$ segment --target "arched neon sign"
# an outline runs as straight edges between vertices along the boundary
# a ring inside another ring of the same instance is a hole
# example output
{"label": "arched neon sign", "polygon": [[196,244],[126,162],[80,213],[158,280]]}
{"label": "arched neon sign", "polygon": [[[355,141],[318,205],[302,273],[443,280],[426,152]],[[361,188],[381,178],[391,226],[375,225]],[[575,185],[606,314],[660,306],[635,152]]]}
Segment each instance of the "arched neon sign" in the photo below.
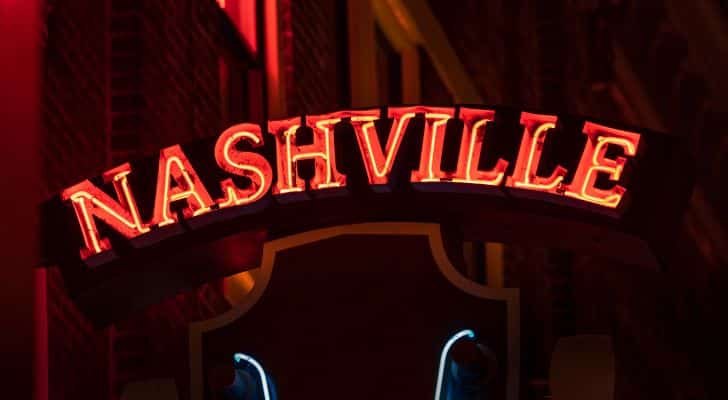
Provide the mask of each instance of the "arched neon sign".
{"label": "arched neon sign", "polygon": [[[409,137],[416,135],[411,126],[421,126],[422,142],[418,167],[409,173],[409,182],[417,191],[466,192],[488,188],[513,189],[589,205],[600,209],[613,210],[620,208],[628,189],[620,183],[630,159],[636,157],[641,147],[641,134],[586,121],[581,129],[587,140],[580,153],[572,156],[579,161],[567,183],[568,168],[558,165],[544,173],[541,166],[546,143],[562,133],[557,128],[559,121],[556,116],[521,112],[521,141],[515,160],[498,157],[493,167],[486,170],[479,166],[481,158],[491,152],[491,126],[496,117],[495,110],[464,107],[438,107],[414,106],[344,111],[327,114],[268,121],[265,131],[257,124],[239,124],[225,130],[217,139],[214,149],[214,167],[229,176],[219,181],[204,180],[196,169],[211,167],[193,163],[178,144],[162,149],[158,161],[153,216],[147,221],[142,220],[135,195],[129,185],[134,173],[128,163],[110,170],[104,176],[115,185],[116,199],[87,180],[61,191],[61,200],[73,208],[84,243],[80,258],[85,259],[113,250],[110,242],[100,234],[95,222],[99,221],[128,239],[144,237],[164,227],[179,224],[181,218],[192,220],[231,208],[242,210],[253,207],[269,194],[279,203],[298,202],[315,196],[345,193],[350,184],[337,160],[335,127],[341,124],[348,125],[353,135],[368,184],[375,191],[387,191],[392,184],[391,174]],[[462,123],[456,167],[448,171],[442,164],[448,127],[457,125]],[[276,149],[266,157],[258,151],[264,144],[266,136],[272,138]],[[381,142],[376,131],[384,129],[385,121],[391,124],[385,144]],[[303,176],[301,166],[304,161],[313,164],[313,176]],[[302,143],[302,129],[311,129],[309,143]],[[210,193],[221,193],[218,199]],[[182,214],[173,213],[175,206]]]}

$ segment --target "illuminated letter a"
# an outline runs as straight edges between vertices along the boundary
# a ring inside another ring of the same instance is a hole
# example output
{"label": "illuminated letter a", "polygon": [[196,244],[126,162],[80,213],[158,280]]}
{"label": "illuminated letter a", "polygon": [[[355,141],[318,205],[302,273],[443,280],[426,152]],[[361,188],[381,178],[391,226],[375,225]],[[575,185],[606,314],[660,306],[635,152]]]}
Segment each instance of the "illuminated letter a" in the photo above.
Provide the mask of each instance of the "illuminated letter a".
{"label": "illuminated letter a", "polygon": [[[183,210],[185,217],[191,217],[200,215],[210,211],[213,201],[183,152],[179,145],[175,145],[162,150],[160,155],[158,171],[154,213],[152,224],[163,226],[176,222],[177,217],[171,213],[170,204],[177,201],[185,201],[186,205]],[[170,186],[174,182],[176,186]]]}

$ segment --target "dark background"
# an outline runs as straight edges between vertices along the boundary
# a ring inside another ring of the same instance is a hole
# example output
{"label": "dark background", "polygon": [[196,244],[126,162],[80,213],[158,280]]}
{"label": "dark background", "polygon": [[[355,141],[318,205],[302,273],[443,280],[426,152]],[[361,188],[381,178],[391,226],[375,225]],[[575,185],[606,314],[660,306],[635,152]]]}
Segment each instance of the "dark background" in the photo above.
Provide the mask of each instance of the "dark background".
{"label": "dark background", "polygon": [[[360,22],[375,18],[363,11],[363,2],[278,0],[276,10],[280,90],[277,95],[267,88],[272,78],[266,71],[264,38],[271,30],[259,23],[256,53],[236,31],[237,21],[211,0],[55,0],[23,2],[4,0],[1,4],[3,118],[5,122],[4,185],[27,195],[7,198],[3,210],[13,210],[3,231],[7,265],[0,280],[7,283],[9,323],[23,340],[7,341],[21,355],[6,363],[23,372],[32,347],[31,306],[46,286],[34,287],[28,268],[35,266],[33,210],[18,207],[44,199],[63,188],[127,160],[155,154],[161,147],[215,135],[234,122],[334,111],[345,107],[416,102],[447,105],[457,102],[496,104],[584,115],[648,128],[682,137],[694,159],[697,182],[680,228],[681,247],[665,272],[629,268],[594,257],[529,246],[504,246],[505,285],[522,288],[522,330],[540,333],[525,341],[524,385],[538,387],[546,377],[548,357],[557,337],[577,333],[607,333],[614,339],[618,370],[617,398],[683,399],[720,398],[725,383],[721,366],[726,355],[724,317],[728,254],[728,190],[724,184],[728,179],[728,102],[723,95],[728,87],[728,19],[725,2],[707,0],[681,1],[526,1],[402,1],[415,9],[423,28],[405,57],[381,27],[361,34]],[[47,295],[48,353],[50,373],[50,399],[116,398],[125,383],[165,374],[186,380],[185,369],[163,363],[164,355],[185,347],[187,322],[211,317],[229,307],[216,280],[101,331],[93,327],[68,298],[58,270],[46,265]],[[442,44],[428,39],[437,32],[459,64],[440,65]],[[365,48],[373,49],[370,65],[351,61]],[[412,60],[420,79],[411,80]],[[460,81],[447,74],[461,70]],[[261,22],[263,1],[256,2]]]}

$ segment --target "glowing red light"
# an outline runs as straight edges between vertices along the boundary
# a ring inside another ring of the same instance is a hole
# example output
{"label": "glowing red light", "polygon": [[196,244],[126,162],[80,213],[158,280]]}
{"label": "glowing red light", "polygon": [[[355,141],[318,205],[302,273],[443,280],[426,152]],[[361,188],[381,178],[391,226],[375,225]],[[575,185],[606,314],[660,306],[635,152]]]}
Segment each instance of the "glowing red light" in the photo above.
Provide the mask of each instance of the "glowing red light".
{"label": "glowing red light", "polygon": [[230,178],[221,182],[221,187],[225,197],[218,202],[220,208],[243,205],[252,203],[264,196],[271,187],[273,176],[271,167],[267,160],[259,154],[251,152],[243,152],[235,149],[235,144],[242,141],[249,143],[254,147],[261,147],[263,143],[263,136],[259,125],[253,124],[238,124],[224,131],[218,139],[215,148],[215,158],[219,167],[228,173],[248,178],[251,182],[249,186],[243,189],[237,187]]}
{"label": "glowing red light", "polygon": [[111,248],[108,239],[99,237],[99,233],[94,218],[98,218],[110,227],[127,238],[133,238],[149,231],[148,225],[142,223],[136,202],[128,184],[128,176],[131,172],[131,165],[126,163],[104,173],[104,180],[112,183],[117,195],[118,202],[113,199],[87,180],[66,189],[60,194],[63,200],[70,200],[78,220],[85,246],[81,251],[81,256],[84,260],[93,255],[98,254]]}
{"label": "glowing red light", "polygon": [[[441,170],[447,122],[455,117],[454,107],[390,107],[386,114],[392,121],[386,143],[383,147],[375,129],[381,113],[380,109],[350,110],[320,115],[269,121],[266,127],[276,140],[276,163],[277,179],[274,185],[272,167],[264,156],[252,151],[241,151],[236,145],[246,143],[254,149],[262,147],[265,137],[259,125],[246,123],[232,126],[220,135],[215,145],[214,157],[218,166],[229,174],[245,178],[245,188],[231,178],[224,179],[220,184],[222,196],[216,203],[219,208],[250,205],[258,201],[271,189],[280,200],[301,198],[284,195],[306,192],[306,183],[298,172],[298,162],[312,159],[315,169],[310,185],[312,191],[334,190],[346,187],[346,177],[336,169],[335,126],[340,123],[351,123],[370,186],[377,188],[386,187],[396,158],[410,123],[418,114],[425,118],[419,168],[411,172],[410,179],[419,188],[426,188],[431,182],[433,190],[465,188],[475,185],[497,187],[505,181],[508,187],[566,197],[608,208],[618,208],[627,189],[616,183],[621,179],[628,157],[636,156],[640,140],[639,134],[586,122],[583,131],[588,139],[572,181],[567,184],[564,180],[567,170],[558,164],[549,176],[539,176],[538,172],[544,145],[549,135],[555,134],[557,116],[526,113],[521,113],[522,137],[512,176],[505,178],[508,162],[500,157],[491,170],[480,170],[478,166],[488,134],[488,123],[494,120],[495,114],[493,110],[462,107],[457,116],[464,122],[456,170],[452,173]],[[214,202],[179,145],[162,149],[158,162],[157,185],[153,216],[149,223],[143,223],[128,181],[132,166],[125,164],[104,173],[104,180],[113,184],[117,201],[86,180],[61,192],[61,199],[69,202],[75,212],[85,245],[81,252],[82,259],[112,249],[109,240],[100,236],[95,221],[100,220],[130,240],[146,233],[155,227],[177,223],[177,215],[171,212],[171,203],[184,202],[181,209],[185,219],[212,212]],[[304,123],[313,132],[311,144],[296,145],[296,137]],[[600,173],[615,183],[610,189],[595,186]],[[621,148],[623,155],[614,159],[605,157],[610,146]]]}
{"label": "glowing red light", "polygon": [[269,121],[269,130],[276,138],[278,176],[278,180],[273,190],[275,195],[283,195],[288,193],[303,192],[305,188],[305,182],[300,177],[297,170],[297,162],[303,160],[310,159],[314,160],[315,168],[315,174],[310,185],[313,190],[318,190],[344,187],[346,183],[346,177],[337,171],[335,163],[334,134],[333,126],[341,119],[331,118],[327,115],[306,117],[306,121],[313,131],[313,143],[305,145],[295,145],[296,133],[300,127],[300,118],[295,118],[276,121]]}
{"label": "glowing red light", "polygon": [[[158,171],[154,213],[152,224],[162,226],[168,225],[177,222],[177,216],[170,211],[171,203],[182,201],[186,203],[182,213],[188,218],[201,215],[210,211],[213,202],[209,194],[179,145],[175,145],[162,150],[160,154]],[[176,186],[169,186],[173,181]]]}
{"label": "glowing red light", "polygon": [[625,155],[632,157],[636,155],[640,140],[640,135],[636,133],[620,130],[589,122],[585,122],[583,132],[588,138],[576,173],[565,194],[570,197],[606,207],[615,208],[619,205],[626,189],[619,185],[615,185],[610,189],[599,189],[594,186],[599,174],[607,174],[612,181],[619,181],[627,161],[626,157],[618,157],[614,159],[607,159],[605,155],[610,145],[621,147]]}
{"label": "glowing red light", "polygon": [[561,166],[557,166],[549,177],[542,177],[537,175],[538,168],[546,138],[550,131],[556,127],[557,116],[534,114],[523,112],[521,116],[521,123],[524,127],[521,143],[513,175],[507,179],[507,186],[543,192],[558,194],[561,185],[567,170]]}
{"label": "glowing red light", "polygon": [[499,186],[503,181],[508,162],[500,158],[492,170],[482,171],[477,168],[480,161],[480,157],[486,136],[488,122],[493,121],[495,113],[493,110],[483,110],[467,108],[460,109],[460,118],[464,123],[456,173],[452,177],[452,181],[456,183],[463,183],[490,186]]}

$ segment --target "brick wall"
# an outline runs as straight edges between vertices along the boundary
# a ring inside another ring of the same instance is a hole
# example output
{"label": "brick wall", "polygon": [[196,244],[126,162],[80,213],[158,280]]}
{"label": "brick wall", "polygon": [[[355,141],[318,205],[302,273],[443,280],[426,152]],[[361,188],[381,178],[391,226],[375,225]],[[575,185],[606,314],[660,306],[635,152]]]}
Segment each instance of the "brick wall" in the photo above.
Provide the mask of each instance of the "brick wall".
{"label": "brick wall", "polygon": [[98,175],[108,164],[108,149],[106,95],[105,46],[106,34],[104,1],[84,2],[61,0],[51,0],[46,3],[46,21],[45,62],[43,70],[43,142],[44,178],[46,193],[49,194],[75,182],[82,177]]}
{"label": "brick wall", "polygon": [[346,42],[345,13],[344,2],[332,0],[311,2],[299,1],[282,2],[281,13],[285,24],[290,24],[290,31],[284,30],[281,36],[284,43],[290,39],[290,48],[283,50],[290,53],[292,70],[287,71],[288,99],[288,114],[315,114],[335,111],[347,105],[348,76],[347,54],[339,42]]}
{"label": "brick wall", "polygon": [[[43,81],[43,126],[44,188],[47,196],[84,178],[98,175],[115,163],[155,154],[163,147],[217,134],[225,127],[223,101],[231,101],[229,96],[244,97],[249,58],[241,53],[239,39],[224,29],[229,22],[214,0],[102,0],[96,1],[50,0],[46,3]],[[56,400],[86,398],[115,399],[126,382],[150,377],[151,365],[182,381],[188,373],[184,363],[159,364],[160,352],[172,357],[186,354],[186,327],[189,321],[213,316],[228,307],[217,281],[190,292],[182,294],[110,328],[94,327],[76,308],[65,289],[60,272],[52,268],[48,276],[48,292],[50,376],[50,398]],[[228,61],[228,76],[235,75],[235,87],[220,81],[220,59]],[[226,110],[228,120],[244,121],[248,115],[243,106]],[[223,97],[223,86],[231,91]],[[236,104],[250,103],[238,98]]]}
{"label": "brick wall", "polygon": [[213,281],[193,290],[179,294],[115,324],[112,335],[113,355],[112,396],[118,396],[127,383],[152,379],[174,379],[181,399],[189,398],[189,359],[188,352],[189,346],[187,334],[190,323],[215,317],[230,309],[230,305],[221,294],[223,290],[221,281]]}
{"label": "brick wall", "polygon": [[[234,39],[224,33],[222,21],[224,17],[214,0],[186,1],[116,0],[94,1],[90,7],[82,2],[64,0],[50,0],[47,7],[47,33],[43,90],[45,178],[49,194],[82,178],[97,175],[111,165],[112,151],[116,162],[155,153],[162,147],[218,134],[224,126],[219,72],[222,55],[244,57],[232,51]],[[232,73],[245,75],[244,63],[238,63]],[[248,116],[240,110],[231,119],[242,121]]]}
{"label": "brick wall", "polygon": [[[709,89],[716,86],[700,64],[725,55],[725,47],[708,54],[699,53],[699,39],[681,31],[670,17],[665,1],[572,2],[555,6],[551,3],[525,0],[482,2],[465,0],[456,8],[446,1],[428,1],[452,45],[487,102],[510,103],[552,111],[563,111],[648,126],[636,106],[640,100],[627,95],[641,89],[668,131],[688,139],[697,161],[698,178],[706,205],[714,211],[709,225],[686,226],[672,270],[659,272],[640,270],[581,255],[561,260],[550,250],[519,246],[506,246],[506,265],[511,285],[522,287],[524,332],[537,331],[545,336],[527,338],[529,356],[522,365],[531,378],[546,374],[547,366],[542,361],[547,359],[556,337],[570,332],[611,334],[615,341],[620,372],[617,391],[619,398],[658,398],[669,399],[702,398],[721,389],[720,379],[709,365],[720,361],[728,353],[720,338],[724,333],[708,326],[720,324],[719,304],[725,304],[726,273],[713,237],[728,223],[728,192],[724,183],[728,177],[725,100]],[[635,75],[636,83],[620,81],[616,73],[614,46],[621,47]],[[705,206],[694,204],[699,214]]]}
{"label": "brick wall", "polygon": [[535,22],[530,16],[529,11],[535,5],[517,1],[498,1],[486,2],[475,0],[461,0],[456,8],[448,1],[430,0],[429,4],[433,12],[437,17],[449,41],[486,104],[505,104],[536,108],[540,104],[542,88],[540,83],[539,60],[535,55],[539,48]]}
{"label": "brick wall", "polygon": [[[695,15],[674,13],[675,3],[659,1],[616,2],[616,8],[600,10],[606,15],[605,28],[616,45],[622,48],[647,98],[667,131],[684,139],[696,162],[697,184],[694,197],[686,216],[677,258],[669,270],[639,282],[624,276],[620,283],[623,295],[632,297],[618,307],[617,321],[632,344],[632,351],[650,354],[644,365],[671,365],[668,373],[649,376],[653,382],[663,382],[670,391],[666,398],[706,398],[724,391],[724,384],[718,366],[728,354],[728,347],[722,343],[726,333],[723,327],[721,309],[726,303],[728,252],[725,246],[725,234],[728,223],[728,191],[723,183],[728,179],[728,143],[725,133],[728,116],[725,111],[728,102],[713,89],[721,87],[721,78],[711,74],[709,64],[725,62],[726,44],[709,50],[699,32],[681,27],[681,20],[695,20]],[[728,21],[718,15],[714,20],[703,23],[718,23],[725,31]]]}
{"label": "brick wall", "polygon": [[[121,15],[131,14],[141,16],[138,50],[138,72],[131,69],[130,73],[136,73],[140,83],[136,113],[129,128],[134,129],[139,138],[138,153],[142,155],[154,154],[161,148],[219,134],[229,121],[246,121],[248,116],[245,109],[229,109],[223,102],[231,100],[227,96],[245,97],[245,82],[237,79],[241,86],[229,87],[229,82],[221,82],[220,63],[226,61],[228,77],[237,74],[244,77],[246,72],[243,56],[234,45],[235,38],[228,37],[223,30],[224,15],[213,0],[154,0],[138,1],[136,7],[116,10]],[[187,325],[192,321],[211,317],[226,309],[227,305],[218,282],[212,282],[195,290],[179,295],[114,326],[113,395],[119,395],[125,384],[138,380],[173,377],[177,380],[180,393],[185,396],[188,373],[186,353],[187,347]],[[112,4],[118,3],[126,7],[128,2],[112,0]],[[231,91],[224,96],[222,91],[225,86]]]}
{"label": "brick wall", "polygon": [[[728,225],[728,191],[725,186],[717,183],[728,180],[728,141],[725,134],[725,127],[728,123],[725,98],[717,90],[721,84],[705,72],[713,57],[724,58],[726,47],[713,49],[714,53],[704,54],[704,47],[700,46],[701,37],[691,37],[689,32],[681,31],[672,18],[664,1],[647,1],[623,6],[610,28],[627,55],[656,110],[668,130],[677,135],[687,138],[697,162],[697,179],[706,198],[724,227]],[[724,30],[727,23],[724,18],[716,20],[722,22]]]}
{"label": "brick wall", "polygon": [[[105,23],[105,1],[83,2],[52,0],[46,3],[42,102],[43,119],[42,143],[44,195],[47,196],[85,177],[97,175],[109,165],[109,144],[107,128],[105,45],[107,31]],[[57,269],[51,267],[48,274],[49,370],[49,393],[52,400],[70,400],[84,397],[103,398],[108,394],[106,368],[106,331],[95,329],[77,309],[66,293],[61,275]]]}
{"label": "brick wall", "polygon": [[109,390],[108,368],[109,364],[109,344],[108,330],[94,327],[73,303],[63,285],[63,281],[57,268],[50,268],[48,274],[48,319],[49,339],[48,343],[49,353],[49,400],[72,400],[84,398],[104,399],[108,398]]}
{"label": "brick wall", "polygon": [[189,141],[196,138],[217,135],[222,130],[219,72],[220,48],[222,44],[218,10],[214,6],[214,1],[190,1],[162,0],[158,1],[145,1],[141,10],[144,16],[143,34],[144,40],[144,58],[141,70],[146,105],[143,147],[156,150],[177,143]]}
{"label": "brick wall", "polygon": [[[220,54],[230,54],[229,41],[222,32],[215,0],[112,0],[98,1],[48,0],[43,100],[44,142],[44,177],[48,194],[82,178],[96,175],[115,161],[157,152],[161,147],[219,133],[227,121],[247,119],[244,112],[224,118],[219,71]],[[661,2],[612,2],[616,7],[599,8],[596,1],[556,8],[532,1],[464,2],[453,8],[449,1],[429,1],[461,60],[487,102],[560,110],[627,121],[629,109],[605,89],[615,85],[611,41],[623,46],[639,80],[669,129],[689,136],[698,161],[699,178],[707,199],[724,223],[728,220],[728,192],[722,183],[728,179],[728,143],[722,130],[728,123],[727,115],[714,105],[722,100],[709,92],[710,80],[685,63],[692,41],[671,27]],[[662,275],[579,256],[565,261],[557,257],[550,269],[548,250],[513,246],[506,249],[510,285],[524,287],[524,332],[539,332],[526,351],[539,357],[523,366],[532,377],[543,377],[547,368],[545,361],[560,324],[577,333],[612,333],[615,339],[620,364],[626,368],[620,377],[618,393],[637,398],[688,398],[720,384],[720,375],[710,375],[708,364],[719,359],[720,335],[701,336],[700,332],[714,332],[722,319],[721,305],[725,303],[726,273],[699,263],[700,254],[685,255],[683,268]],[[281,38],[289,114],[331,112],[348,104],[347,52],[336,42],[344,36],[342,2],[280,1]],[[76,398],[84,384],[70,385],[64,378],[92,380],[107,373],[108,360],[103,345],[107,333],[91,328],[66,299],[58,273],[50,276],[51,348],[51,369],[73,371],[77,359],[64,356],[75,352],[89,358],[77,375],[54,375],[51,392],[54,399]],[[116,336],[151,334],[152,345],[181,330],[187,320],[205,317],[224,307],[215,284],[171,300],[117,327]],[[426,58],[423,67],[423,99],[427,102],[448,102],[447,92]],[[114,380],[116,388],[129,380],[149,376],[137,367],[149,361],[143,357],[129,362],[131,374]],[[164,351],[170,354],[184,346],[183,336],[172,337]],[[180,380],[185,378],[184,366],[169,367]],[[644,371],[664,365],[674,368],[671,373]],[[104,396],[107,383],[89,389]],[[557,310],[562,321],[544,317]],[[559,281],[568,278],[570,294]]]}

